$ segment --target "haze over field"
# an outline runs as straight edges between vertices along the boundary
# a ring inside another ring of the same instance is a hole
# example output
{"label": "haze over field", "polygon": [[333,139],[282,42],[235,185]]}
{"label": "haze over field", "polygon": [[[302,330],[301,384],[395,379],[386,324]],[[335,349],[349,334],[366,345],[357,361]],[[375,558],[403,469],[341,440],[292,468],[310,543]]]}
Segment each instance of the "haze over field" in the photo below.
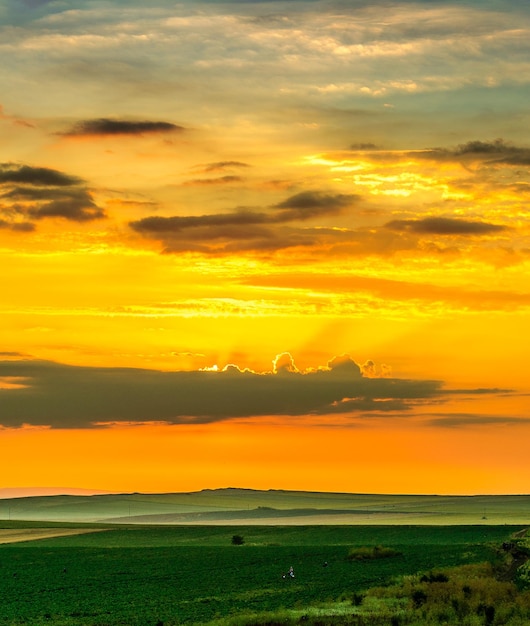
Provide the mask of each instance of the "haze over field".
{"label": "haze over field", "polygon": [[185,493],[149,494],[121,494],[42,496],[0,499],[0,520],[7,524],[6,541],[12,541],[21,523],[39,527],[41,522],[72,523],[136,524],[153,526],[170,525],[248,526],[253,525],[291,526],[350,525],[362,526],[371,525],[508,525],[528,524],[530,519],[530,496],[444,496],[422,495],[381,495],[273,490],[254,490],[230,488]]}
{"label": "haze over field", "polygon": [[365,493],[527,494],[530,466],[524,444],[530,435],[527,323],[530,310],[530,220],[527,206],[530,188],[530,6],[521,0],[373,2],[361,0],[155,0],[151,2],[107,0],[4,0],[0,6],[1,97],[0,101],[0,488],[67,486],[102,491],[178,492],[229,486]]}

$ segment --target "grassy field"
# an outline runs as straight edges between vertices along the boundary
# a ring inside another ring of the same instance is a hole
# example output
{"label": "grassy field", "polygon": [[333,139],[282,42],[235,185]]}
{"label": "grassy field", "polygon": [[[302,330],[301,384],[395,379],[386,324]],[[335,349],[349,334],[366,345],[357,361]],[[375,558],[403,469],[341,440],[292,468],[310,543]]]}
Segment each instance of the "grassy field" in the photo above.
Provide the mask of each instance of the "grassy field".
{"label": "grassy field", "polygon": [[[122,524],[104,531],[0,545],[0,624],[99,625],[164,625],[200,623],[236,618],[238,614],[291,611],[302,612],[343,599],[351,606],[351,599],[375,586],[386,585],[400,576],[495,559],[499,546],[523,527],[486,525],[452,526],[172,526],[152,527]],[[392,558],[348,559],[358,548],[375,546],[391,548]],[[34,531],[37,525],[12,521],[1,524],[7,530],[26,528]],[[244,538],[244,545],[232,545],[235,533]],[[291,565],[296,577],[284,576]]]}
{"label": "grassy field", "polygon": [[0,500],[0,520],[29,520],[158,524],[224,524],[233,525],[296,524],[306,525],[325,524],[367,525],[412,524],[458,524],[530,524],[530,496],[464,496],[382,495],[282,491],[278,490],[262,491],[243,489],[218,489],[189,493],[97,495],[93,496],[49,496],[18,498]]}

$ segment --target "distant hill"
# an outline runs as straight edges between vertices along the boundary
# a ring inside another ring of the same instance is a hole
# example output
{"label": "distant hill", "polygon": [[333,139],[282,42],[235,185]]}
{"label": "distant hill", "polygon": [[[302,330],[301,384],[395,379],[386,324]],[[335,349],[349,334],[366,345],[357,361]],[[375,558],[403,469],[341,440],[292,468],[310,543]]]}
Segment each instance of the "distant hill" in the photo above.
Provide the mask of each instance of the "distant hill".
{"label": "distant hill", "polygon": [[335,493],[273,490],[266,491],[247,489],[227,488],[186,493],[148,494],[139,493],[82,495],[43,495],[0,499],[0,520],[21,520],[132,524],[227,524],[231,525],[270,524],[278,525],[355,524],[530,524],[530,495],[480,496],[391,495]]}
{"label": "distant hill", "polygon": [[0,488],[0,499],[39,496],[66,495],[90,495],[116,493],[103,490],[74,488],[56,487],[18,487],[13,488]]}

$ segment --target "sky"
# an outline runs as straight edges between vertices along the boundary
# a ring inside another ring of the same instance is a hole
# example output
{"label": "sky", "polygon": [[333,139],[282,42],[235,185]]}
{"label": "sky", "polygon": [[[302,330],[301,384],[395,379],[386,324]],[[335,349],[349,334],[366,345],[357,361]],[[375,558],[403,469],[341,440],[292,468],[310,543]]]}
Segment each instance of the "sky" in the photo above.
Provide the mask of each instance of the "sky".
{"label": "sky", "polygon": [[520,0],[399,1],[333,0],[151,0],[0,0],[0,477],[0,488],[69,488],[132,492],[177,492],[224,487],[367,493],[489,494],[529,492],[530,379],[528,375],[530,287],[530,4]]}

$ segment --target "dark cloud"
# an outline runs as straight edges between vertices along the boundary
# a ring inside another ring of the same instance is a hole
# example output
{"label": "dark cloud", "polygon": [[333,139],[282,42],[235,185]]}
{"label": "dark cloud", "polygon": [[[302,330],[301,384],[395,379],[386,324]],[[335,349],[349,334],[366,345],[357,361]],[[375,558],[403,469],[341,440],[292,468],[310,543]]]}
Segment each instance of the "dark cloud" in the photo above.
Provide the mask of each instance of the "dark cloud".
{"label": "dark cloud", "polygon": [[294,228],[284,225],[281,229],[277,227],[268,229],[264,235],[253,239],[249,238],[241,238],[232,240],[227,242],[223,250],[228,253],[247,252],[262,252],[267,253],[289,248],[313,246],[317,244],[321,239],[321,229],[309,228]]}
{"label": "dark cloud", "polygon": [[90,136],[139,135],[159,133],[180,132],[184,130],[183,126],[179,126],[172,123],[161,121],[132,121],[104,118],[80,121],[68,130],[61,134],[68,136]]}
{"label": "dark cloud", "polygon": [[268,214],[244,210],[240,210],[232,213],[216,214],[196,216],[173,216],[169,217],[155,216],[148,217],[130,223],[131,227],[138,232],[147,233],[169,233],[173,234],[180,233],[185,230],[194,229],[201,229],[202,235],[207,236],[207,229],[215,228],[220,230],[215,231],[211,231],[209,238],[226,235],[216,235],[215,232],[224,233],[223,227],[235,227],[236,231],[238,226],[244,226],[270,223],[272,220]]}
{"label": "dark cloud", "polygon": [[[51,169],[6,163],[0,166],[0,195],[6,203],[0,210],[3,215],[12,217],[11,221],[2,220],[1,227],[20,232],[32,232],[35,228],[34,221],[50,218],[62,218],[70,221],[86,222],[105,218],[105,211],[97,205],[88,189],[84,185],[82,179]],[[20,221],[21,215],[25,221]]]}
{"label": "dark cloud", "polygon": [[458,389],[454,388],[456,389],[451,389],[450,393],[453,395],[464,395],[470,393],[474,395],[488,395],[494,393],[503,395],[507,394],[511,394],[514,390],[507,388],[482,388],[462,389]]}
{"label": "dark cloud", "polygon": [[504,164],[516,166],[530,166],[530,150],[522,150],[516,153],[509,154],[501,158],[495,160],[494,163],[499,164]]}
{"label": "dark cloud", "polygon": [[459,145],[453,149],[437,148],[420,152],[414,154],[415,157],[432,159],[437,160],[478,160],[490,164],[503,164],[519,166],[530,165],[530,148],[516,146],[506,142],[502,139],[498,139],[491,141],[487,141],[473,140]]}
{"label": "dark cloud", "polygon": [[17,186],[11,188],[2,194],[1,198],[17,201],[35,201],[48,200],[65,197],[68,193],[72,193],[70,189],[43,187],[27,187]]}
{"label": "dark cloud", "polygon": [[186,250],[195,250],[208,251],[208,243],[215,240],[224,251],[261,250],[271,250],[313,243],[319,231],[295,229],[284,225],[294,222],[304,221],[324,215],[337,213],[356,202],[360,198],[355,195],[333,195],[315,191],[308,191],[294,195],[265,211],[241,208],[229,213],[210,214],[197,216],[152,216],[128,223],[131,228],[142,235],[160,240],[166,244],[166,252],[176,252]]}
{"label": "dark cloud", "polygon": [[79,194],[72,195],[71,197],[52,201],[28,210],[28,215],[36,220],[40,220],[46,218],[63,218],[70,221],[81,222],[86,222],[106,218],[105,212],[102,208],[98,207],[87,192],[80,190]]}
{"label": "dark cloud", "polygon": [[227,175],[220,177],[215,178],[199,179],[193,179],[185,182],[182,184],[189,186],[205,186],[218,185],[238,183],[243,181],[243,178],[233,175]]}
{"label": "dark cloud", "polygon": [[145,369],[80,367],[36,360],[0,360],[0,379],[17,380],[17,387],[0,389],[0,423],[6,427],[19,427],[24,424],[43,425],[59,428],[89,428],[101,423],[121,421],[132,422],[160,421],[176,424],[196,422],[207,423],[239,417],[279,415],[284,416],[345,414],[360,415],[364,412],[406,410],[419,401],[440,396],[442,390],[440,381],[363,377],[359,366],[349,357],[334,359],[324,368],[306,373],[299,372],[289,356],[281,355],[275,360],[275,372],[255,373],[232,366],[223,371],[164,372]]}
{"label": "dark cloud", "polygon": [[405,232],[411,232],[421,234],[446,235],[485,235],[500,232],[507,229],[507,227],[486,222],[440,217],[430,217],[421,219],[393,220],[385,224],[385,228],[396,231]]}
{"label": "dark cloud", "polygon": [[36,228],[34,224],[30,222],[24,221],[26,222],[17,222],[13,223],[10,225],[10,229],[15,232],[19,232],[26,233],[33,232]]}
{"label": "dark cloud", "polygon": [[530,165],[530,149],[522,147],[514,146],[505,142],[501,138],[491,142],[473,141],[460,145],[456,151],[456,155],[470,155],[474,156],[485,157],[488,162],[495,163],[503,163],[513,165]]}
{"label": "dark cloud", "polygon": [[458,414],[453,414],[437,416],[429,420],[429,425],[444,428],[460,428],[482,426],[517,425],[527,423],[527,419],[517,417],[493,415],[488,415],[462,413]]}
{"label": "dark cloud", "polygon": [[238,168],[247,168],[251,166],[247,163],[236,161],[222,161],[218,162],[208,163],[201,167],[202,172],[211,172],[222,171],[227,169]]}
{"label": "dark cloud", "polygon": [[508,146],[502,139],[498,139],[491,142],[486,142],[478,140],[470,141],[464,144],[460,144],[455,151],[455,154],[502,154],[508,151],[514,150]]}
{"label": "dark cloud", "polygon": [[275,205],[276,208],[290,210],[285,212],[284,215],[289,215],[291,219],[304,219],[322,214],[338,213],[360,199],[359,196],[351,194],[328,194],[318,191],[305,191],[294,195]]}
{"label": "dark cloud", "polygon": [[379,146],[375,144],[371,143],[355,143],[350,145],[349,149],[355,151],[365,151],[380,150],[383,149]]}
{"label": "dark cloud", "polygon": [[2,163],[0,166],[0,185],[5,184],[21,184],[39,186],[61,187],[76,185],[83,181],[79,178],[74,176],[68,175],[53,169],[8,163]]}

